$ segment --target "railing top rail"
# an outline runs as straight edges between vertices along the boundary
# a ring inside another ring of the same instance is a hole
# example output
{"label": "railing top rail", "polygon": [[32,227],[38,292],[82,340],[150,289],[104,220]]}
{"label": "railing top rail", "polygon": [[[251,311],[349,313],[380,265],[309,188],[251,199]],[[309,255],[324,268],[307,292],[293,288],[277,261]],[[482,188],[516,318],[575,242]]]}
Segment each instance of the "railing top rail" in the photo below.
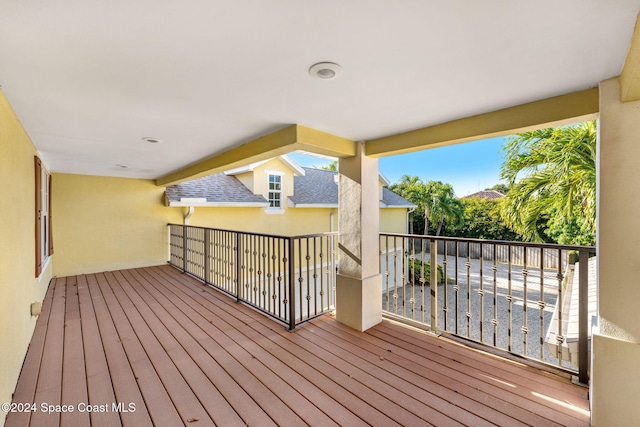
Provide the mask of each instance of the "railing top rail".
{"label": "railing top rail", "polygon": [[548,243],[518,242],[520,241],[490,240],[473,238],[451,237],[445,236],[423,235],[392,233],[385,233],[381,232],[380,235],[385,236],[407,238],[417,238],[435,240],[439,240],[455,242],[480,243],[485,244],[491,244],[517,246],[537,248],[569,250],[581,251],[596,252],[596,246],[586,246],[564,245]]}
{"label": "railing top rail", "polygon": [[172,223],[168,223],[167,226],[185,226],[191,228],[220,231],[225,232],[241,233],[247,235],[251,235],[255,236],[276,238],[283,239],[296,239],[327,236],[338,235],[338,232],[327,232],[311,234],[306,234],[289,236],[285,235],[279,235],[263,233],[259,233],[246,231],[226,229],[208,227],[188,225]]}

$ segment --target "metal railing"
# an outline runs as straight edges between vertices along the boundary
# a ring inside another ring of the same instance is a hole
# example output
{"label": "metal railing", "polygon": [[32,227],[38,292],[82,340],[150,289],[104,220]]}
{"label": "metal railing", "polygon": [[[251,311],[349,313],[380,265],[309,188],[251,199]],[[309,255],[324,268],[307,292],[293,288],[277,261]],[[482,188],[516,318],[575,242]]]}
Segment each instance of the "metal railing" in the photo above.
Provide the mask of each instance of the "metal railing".
{"label": "metal railing", "polygon": [[588,380],[589,349],[588,340],[589,311],[595,314],[595,263],[588,260],[596,253],[595,247],[588,247],[428,236],[380,233],[383,312],[423,323],[435,332],[443,332],[541,362],[579,376],[579,381],[586,384]]}
{"label": "metal railing", "polygon": [[173,224],[169,224],[170,264],[274,318],[285,323],[291,331],[298,325],[335,309],[336,233],[325,233],[289,237]]}

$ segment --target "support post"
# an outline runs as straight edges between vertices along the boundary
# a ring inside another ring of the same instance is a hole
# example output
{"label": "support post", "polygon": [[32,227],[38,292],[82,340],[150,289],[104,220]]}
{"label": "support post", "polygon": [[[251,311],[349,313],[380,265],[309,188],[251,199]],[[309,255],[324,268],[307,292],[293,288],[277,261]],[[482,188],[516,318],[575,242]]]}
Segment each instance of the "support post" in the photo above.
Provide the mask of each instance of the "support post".
{"label": "support post", "polygon": [[206,284],[211,284],[210,269],[210,252],[211,234],[212,230],[208,229],[204,229],[204,270],[204,280]]}
{"label": "support post", "polygon": [[588,341],[588,274],[589,262],[588,251],[582,249],[579,253],[579,296],[578,325],[579,338],[578,341],[578,354],[579,382],[583,384],[588,384],[588,352],[589,350]]}
{"label": "support post", "polygon": [[437,301],[438,297],[437,268],[437,240],[431,238],[430,243],[430,323],[431,331],[435,333],[438,329],[438,305]]}
{"label": "support post", "polygon": [[188,234],[188,227],[185,225],[182,226],[183,230],[183,272],[186,273],[188,264],[187,262],[188,248],[187,250]]}
{"label": "support post", "polygon": [[289,331],[293,331],[296,325],[295,312],[295,277],[295,265],[294,254],[295,256],[294,247],[294,239],[289,237],[288,244],[288,277],[288,291],[289,307],[288,305],[289,313]]}
{"label": "support post", "polygon": [[236,285],[236,301],[239,302],[242,298],[243,287],[242,278],[242,235],[240,232],[236,232]]}
{"label": "support post", "polygon": [[364,143],[357,143],[356,156],[339,160],[339,239],[338,243],[339,255],[339,272],[336,279],[336,320],[362,332],[382,321],[382,283],[379,268],[379,211],[380,197],[379,188],[380,184],[377,159],[366,157],[364,153]]}

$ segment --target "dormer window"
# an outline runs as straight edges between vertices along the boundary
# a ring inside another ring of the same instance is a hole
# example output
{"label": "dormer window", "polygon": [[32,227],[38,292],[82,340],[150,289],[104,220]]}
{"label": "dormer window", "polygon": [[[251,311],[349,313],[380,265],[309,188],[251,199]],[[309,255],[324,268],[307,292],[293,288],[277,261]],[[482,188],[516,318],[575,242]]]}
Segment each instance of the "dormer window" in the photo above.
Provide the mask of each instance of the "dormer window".
{"label": "dormer window", "polygon": [[282,185],[281,180],[281,176],[277,175],[269,175],[269,204],[271,208],[281,208]]}
{"label": "dormer window", "polygon": [[280,212],[283,210],[282,201],[282,174],[278,173],[268,172],[268,197],[269,207],[267,211],[275,212]]}

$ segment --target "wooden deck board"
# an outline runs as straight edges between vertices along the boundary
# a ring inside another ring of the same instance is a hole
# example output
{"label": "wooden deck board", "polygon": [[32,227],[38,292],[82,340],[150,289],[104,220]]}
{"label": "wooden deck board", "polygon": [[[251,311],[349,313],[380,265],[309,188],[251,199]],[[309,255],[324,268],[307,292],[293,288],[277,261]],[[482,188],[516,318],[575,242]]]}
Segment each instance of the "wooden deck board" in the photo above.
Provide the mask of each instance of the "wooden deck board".
{"label": "wooden deck board", "polygon": [[212,339],[201,329],[187,327],[193,321],[183,313],[167,295],[171,295],[171,292],[157,292],[157,288],[150,285],[148,281],[161,280],[162,278],[153,279],[148,273],[135,272],[147,296],[157,299],[163,306],[170,317],[164,318],[165,323],[172,323],[176,325],[174,329],[176,338],[201,368],[204,375],[213,382],[221,394],[242,418],[247,425],[266,426],[275,424],[253,399],[247,399],[244,391],[231,375],[224,370],[221,365],[216,362],[215,353],[208,353],[204,342]]}
{"label": "wooden deck board", "polygon": [[[431,346],[413,357],[421,358],[427,357],[440,366],[447,366],[451,369],[457,369],[458,360],[464,360],[468,370],[467,380],[469,384],[476,384],[486,391],[490,390],[494,395],[503,397],[525,409],[554,421],[562,421],[570,424],[576,420],[588,423],[589,417],[586,390],[578,387],[566,387],[558,388],[558,381],[546,381],[547,385],[533,381],[528,381],[515,375],[510,377],[501,374],[499,367],[483,366],[482,361],[472,357],[473,350],[468,348],[461,349],[462,357],[453,358],[442,349],[439,350]],[[386,335],[385,340],[396,347],[405,351],[417,352],[415,341],[402,341],[394,336]],[[570,415],[563,411],[559,412],[545,397],[553,383],[553,393],[556,400],[561,400],[572,408]],[[579,389],[583,395],[581,399],[567,390]],[[476,364],[470,366],[468,360],[479,360]],[[542,379],[551,380],[543,375],[538,375]],[[376,336],[378,331],[373,331],[371,335]],[[464,378],[458,378],[460,382]]]}
{"label": "wooden deck board", "polygon": [[[382,383],[367,386],[355,379],[356,375],[352,373],[360,368],[353,366],[345,372],[335,368],[332,363],[339,364],[339,360],[331,353],[326,353],[324,358],[320,358],[316,354],[323,351],[321,347],[310,349],[298,346],[299,338],[298,333],[290,334],[279,326],[272,324],[268,326],[259,321],[253,321],[244,326],[237,320],[232,320],[238,311],[235,306],[227,301],[216,299],[209,299],[210,303],[215,307],[226,312],[225,320],[235,329],[242,330],[247,337],[253,342],[265,342],[262,338],[270,338],[266,343],[278,342],[280,346],[265,345],[264,349],[280,359],[284,360],[297,371],[312,379],[314,383],[331,392],[332,384],[325,380],[329,379],[349,391],[360,400],[372,402],[375,407],[383,406],[391,409],[402,423],[414,425],[424,424],[426,419],[438,422],[438,414],[430,411],[423,412],[421,407],[415,411],[426,417],[418,418],[394,409],[406,406],[411,407],[411,401],[416,401],[413,397],[395,390],[379,387]],[[363,418],[370,422],[383,422],[384,418],[374,418],[387,416],[380,413],[377,409],[367,408]],[[336,402],[349,402],[342,396],[335,396],[335,401],[330,402],[330,406],[324,411],[336,418]],[[354,425],[355,420],[348,418],[342,419],[334,419],[341,425]],[[380,390],[384,395],[379,394],[373,390]],[[446,419],[450,424],[455,423],[450,419]],[[339,405],[343,411],[347,409]],[[367,375],[363,370],[363,375]]]}
{"label": "wooden deck board", "polygon": [[143,307],[137,307],[129,300],[127,296],[118,286],[112,273],[105,273],[106,283],[111,289],[116,301],[112,301],[112,304],[119,303],[127,319],[134,329],[138,339],[163,384],[164,388],[184,422],[191,419],[198,419],[202,425],[215,425],[199,400],[167,353],[172,348],[164,349],[140,312]]}
{"label": "wooden deck board", "polygon": [[[379,420],[393,425],[393,419],[385,419],[386,415],[377,411],[374,407],[362,400],[355,394],[350,394],[345,390],[332,384],[333,380],[321,374],[307,361],[302,361],[294,357],[281,347],[271,345],[275,340],[268,340],[269,345],[263,347],[255,344],[257,342],[262,342],[265,335],[258,334],[243,322],[235,319],[233,315],[237,310],[237,304],[231,303],[230,310],[221,320],[231,327],[226,329],[240,332],[234,335],[237,343],[242,342],[248,351],[308,399],[311,405],[316,406],[340,425],[357,425],[363,422],[356,414],[358,413],[365,418],[373,419],[377,415]],[[346,410],[343,405],[337,402],[359,400],[355,411]],[[216,306],[211,307],[210,303],[215,304],[216,300],[206,299],[210,302],[202,305],[202,310],[209,311]],[[283,330],[278,324],[272,324],[277,328]],[[287,340],[283,340],[278,344],[287,343]],[[261,323],[253,321],[250,325]],[[414,423],[422,420],[412,419]],[[332,393],[331,397],[326,393]],[[185,285],[192,286],[186,282]]]}
{"label": "wooden deck board", "polygon": [[[31,403],[35,402],[35,396],[37,385],[38,376],[40,368],[48,324],[48,320],[50,316],[54,290],[57,279],[53,279],[49,289],[45,296],[42,308],[42,312],[37,322],[21,372],[20,377],[13,396],[13,402],[18,403]],[[6,419],[17,425],[29,425],[31,415],[30,411],[9,413]]]}
{"label": "wooden deck board", "polygon": [[38,410],[34,411],[31,416],[30,425],[36,427],[42,426],[47,427],[55,427],[59,425],[60,413],[48,413],[41,410],[41,404],[54,405],[60,405],[61,396],[64,332],[65,301],[66,279],[57,280],[53,293],[53,297],[44,346],[34,401],[38,406]]}
{"label": "wooden deck board", "polygon": [[98,425],[336,425],[577,425],[590,424],[585,389],[570,384],[567,380],[387,321],[363,334],[348,328],[327,316],[309,322],[291,334],[278,323],[167,265],[58,279],[51,283],[14,396],[14,402],[57,403],[135,403],[136,411],[72,414],[8,414],[6,426],[63,425]]}
{"label": "wooden deck board", "polygon": [[[66,307],[65,312],[63,354],[62,382],[61,403],[65,405],[75,405],[75,402],[88,402],[87,381],[85,362],[78,290],[78,285],[76,277],[69,277],[66,283],[65,303]],[[88,425],[90,420],[90,413],[76,410],[72,412],[61,412],[60,425]]]}
{"label": "wooden deck board", "polygon": [[[122,345],[152,421],[160,426],[164,422],[170,425],[180,425],[182,421],[155,370],[152,363],[146,354],[133,329],[127,320],[124,312],[113,295],[103,274],[90,276],[95,282],[91,292],[93,296],[101,293],[102,297],[94,298],[94,305],[98,302],[102,307],[102,315],[105,321],[112,322]],[[126,418],[121,414],[121,418]],[[127,404],[130,402],[122,401]]]}
{"label": "wooden deck board", "polygon": [[[227,426],[244,425],[241,419],[195,361],[181,344],[177,337],[183,334],[184,330],[161,305],[150,303],[154,300],[154,296],[146,291],[140,282],[128,272],[123,273],[119,272],[115,274],[135,285],[130,287],[122,286],[121,288],[129,297],[154,333],[165,350],[193,391],[215,424]],[[195,345],[187,348],[193,352],[193,356],[197,357],[198,349]],[[149,303],[147,307],[144,302]]]}
{"label": "wooden deck board", "polygon": [[[126,370],[121,368],[113,370],[117,376],[111,377],[107,361],[107,354],[115,349],[113,344],[117,339],[109,339],[108,331],[100,331],[97,318],[97,310],[92,300],[86,276],[79,276],[77,282],[78,297],[80,308],[80,314],[82,322],[83,348],[84,346],[86,376],[88,397],[88,404],[102,404],[106,402],[115,402],[114,383],[120,384],[124,381],[120,378]],[[109,427],[118,427],[122,425],[119,414],[114,412],[97,412],[91,411],[90,416],[91,424]],[[146,412],[143,407],[136,415],[140,417]],[[115,334],[112,322],[107,322],[113,332]],[[134,389],[138,391],[137,384]]]}
{"label": "wooden deck board", "polygon": [[[101,340],[101,348],[96,344],[97,351],[104,350],[105,363],[100,370],[91,372],[96,378],[88,372],[89,380],[89,397],[92,402],[110,403],[114,402],[118,403],[133,404],[135,408],[135,412],[120,413],[108,412],[119,417],[123,426],[148,425],[152,422],[141,392],[142,388],[138,385],[130,363],[126,355],[122,342],[119,337],[103,296],[96,275],[88,276],[79,276],[78,283],[82,284],[86,283],[86,290],[81,285],[80,292],[85,302],[84,308],[81,301],[81,310],[86,309],[87,313],[82,312],[83,321],[88,320],[91,324],[94,318],[89,314],[93,311],[96,323]],[[95,392],[95,402],[92,390],[92,385],[97,383],[97,387],[102,388],[102,392]],[[110,385],[116,398],[109,401],[110,393],[109,387]],[[103,418],[97,412],[92,418]],[[106,364],[108,371],[103,370]],[[114,420],[111,415],[108,420]],[[103,398],[107,400],[97,400]]]}

